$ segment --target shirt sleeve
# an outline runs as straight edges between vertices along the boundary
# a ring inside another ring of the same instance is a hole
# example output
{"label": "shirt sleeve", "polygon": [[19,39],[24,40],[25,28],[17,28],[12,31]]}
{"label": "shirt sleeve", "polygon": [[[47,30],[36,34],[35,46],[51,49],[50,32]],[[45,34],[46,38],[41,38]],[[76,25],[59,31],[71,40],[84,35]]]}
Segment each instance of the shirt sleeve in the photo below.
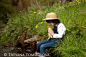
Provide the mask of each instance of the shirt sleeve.
{"label": "shirt sleeve", "polygon": [[62,38],[62,37],[65,33],[66,29],[64,25],[63,24],[59,24],[57,27],[58,34],[54,34],[53,37],[54,38]]}

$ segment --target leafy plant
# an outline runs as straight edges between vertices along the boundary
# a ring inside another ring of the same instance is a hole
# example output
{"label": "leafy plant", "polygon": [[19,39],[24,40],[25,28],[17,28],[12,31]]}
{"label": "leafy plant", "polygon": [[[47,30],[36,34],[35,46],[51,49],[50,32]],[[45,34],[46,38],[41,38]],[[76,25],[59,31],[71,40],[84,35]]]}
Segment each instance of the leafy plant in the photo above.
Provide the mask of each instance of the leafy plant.
{"label": "leafy plant", "polygon": [[12,11],[13,10],[11,5],[2,3],[0,1],[0,18],[4,21],[8,20],[6,19],[8,16]]}

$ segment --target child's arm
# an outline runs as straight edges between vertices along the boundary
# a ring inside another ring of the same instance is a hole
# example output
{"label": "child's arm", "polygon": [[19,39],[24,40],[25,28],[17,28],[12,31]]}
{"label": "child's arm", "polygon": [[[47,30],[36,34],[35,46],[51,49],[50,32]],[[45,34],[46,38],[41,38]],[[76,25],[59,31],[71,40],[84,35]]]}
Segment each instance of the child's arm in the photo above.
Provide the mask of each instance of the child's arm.
{"label": "child's arm", "polygon": [[49,32],[49,30],[52,30],[50,26],[48,26],[48,39],[49,39],[53,37]]}
{"label": "child's arm", "polygon": [[[52,34],[51,36],[49,32],[48,34],[49,38],[52,38]],[[52,30],[50,26],[48,26],[48,30]]]}

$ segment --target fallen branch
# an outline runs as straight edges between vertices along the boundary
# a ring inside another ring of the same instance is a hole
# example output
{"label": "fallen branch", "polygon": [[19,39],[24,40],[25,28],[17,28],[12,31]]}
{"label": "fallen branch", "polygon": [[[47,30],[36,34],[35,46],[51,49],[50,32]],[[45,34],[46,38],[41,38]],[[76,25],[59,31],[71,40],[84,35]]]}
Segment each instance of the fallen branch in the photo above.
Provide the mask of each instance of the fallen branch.
{"label": "fallen branch", "polygon": [[37,35],[33,36],[35,37],[25,40],[24,39],[24,43],[28,43],[32,42],[37,41],[39,36]]}

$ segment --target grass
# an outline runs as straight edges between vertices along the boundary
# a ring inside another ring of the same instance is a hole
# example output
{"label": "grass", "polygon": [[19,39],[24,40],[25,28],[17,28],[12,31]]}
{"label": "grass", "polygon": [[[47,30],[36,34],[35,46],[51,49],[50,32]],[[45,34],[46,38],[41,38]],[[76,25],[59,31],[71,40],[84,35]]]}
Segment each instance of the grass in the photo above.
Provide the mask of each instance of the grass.
{"label": "grass", "polygon": [[3,28],[5,25],[1,19],[0,22],[0,28]]}
{"label": "grass", "polygon": [[44,40],[45,37],[47,40],[47,25],[48,25],[45,21],[41,20],[44,19],[47,13],[52,12],[56,13],[58,18],[60,18],[60,21],[65,24],[67,31],[63,41],[60,42],[62,43],[60,43],[58,48],[57,46],[54,50],[54,51],[57,56],[58,57],[58,53],[61,57],[86,57],[86,35],[85,37],[86,31],[86,18],[85,20],[86,16],[85,18],[86,14],[86,2],[84,1],[75,1],[71,3],[60,4],[62,3],[58,4],[54,4],[54,6],[47,7],[46,5],[46,7],[41,9],[42,10],[33,9],[27,12],[23,11],[20,12],[20,13],[12,15],[8,18],[9,20],[5,28],[6,30],[6,32],[2,34],[1,38],[2,44],[13,41],[15,44],[16,39],[15,41],[15,37],[19,38],[18,34],[19,34],[20,31],[26,28],[28,29],[27,32],[28,35],[30,35],[26,37],[28,38],[30,36],[34,37],[32,36],[34,35],[38,35],[40,36],[39,40]]}

